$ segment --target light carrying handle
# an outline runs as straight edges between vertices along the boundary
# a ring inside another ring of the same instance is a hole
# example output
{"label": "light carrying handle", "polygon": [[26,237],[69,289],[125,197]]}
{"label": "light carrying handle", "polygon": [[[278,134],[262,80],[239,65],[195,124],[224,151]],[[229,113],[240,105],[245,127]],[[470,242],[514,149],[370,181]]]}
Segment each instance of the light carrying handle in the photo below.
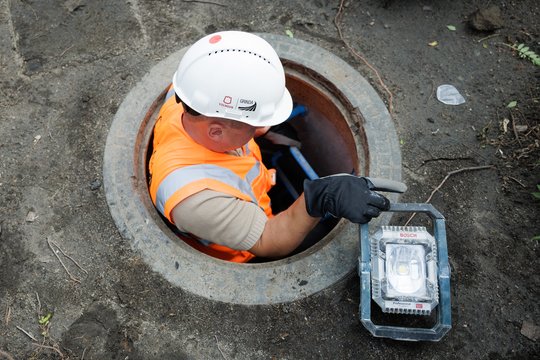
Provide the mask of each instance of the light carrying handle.
{"label": "light carrying handle", "polygon": [[420,212],[428,214],[433,220],[434,237],[437,243],[438,265],[439,299],[437,310],[437,323],[431,328],[416,328],[380,325],[374,324],[371,319],[371,247],[369,235],[369,227],[368,223],[360,225],[360,242],[359,275],[361,279],[360,308],[360,318],[363,325],[376,337],[382,337],[410,341],[439,341],[451,328],[450,276],[450,271],[446,238],[445,221],[444,216],[430,204],[406,203],[392,203],[388,212]]}
{"label": "light carrying handle", "polygon": [[407,186],[404,183],[384,178],[379,178],[367,177],[365,178],[368,182],[370,190],[389,192],[398,193],[403,193],[407,190]]}

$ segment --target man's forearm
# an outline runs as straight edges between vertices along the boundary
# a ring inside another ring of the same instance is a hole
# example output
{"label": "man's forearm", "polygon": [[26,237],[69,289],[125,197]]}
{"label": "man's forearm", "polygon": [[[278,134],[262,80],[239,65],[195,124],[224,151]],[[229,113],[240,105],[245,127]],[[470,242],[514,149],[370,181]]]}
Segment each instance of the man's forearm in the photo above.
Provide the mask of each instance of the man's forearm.
{"label": "man's forearm", "polygon": [[263,233],[258,241],[250,250],[254,255],[265,257],[277,257],[284,256],[288,254],[298,247],[305,237],[319,222],[320,218],[311,217],[307,212],[303,193],[288,209],[280,213],[267,221]]}

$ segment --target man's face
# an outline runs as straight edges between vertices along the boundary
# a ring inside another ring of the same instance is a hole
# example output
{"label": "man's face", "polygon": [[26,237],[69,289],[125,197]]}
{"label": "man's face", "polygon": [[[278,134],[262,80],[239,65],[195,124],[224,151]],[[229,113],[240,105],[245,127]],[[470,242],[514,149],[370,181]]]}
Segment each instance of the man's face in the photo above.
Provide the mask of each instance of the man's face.
{"label": "man's face", "polygon": [[229,123],[224,130],[224,146],[229,146],[231,147],[225,151],[227,151],[236,149],[246,144],[250,140],[254,137],[255,133],[258,128],[247,124],[235,121],[232,124],[230,120]]}
{"label": "man's face", "polygon": [[[213,117],[209,117],[202,115],[197,115],[197,120],[207,124],[208,139],[212,142],[206,145],[212,150],[222,152],[234,150],[244,146],[247,142],[253,138],[256,132],[261,127],[256,127],[237,121]],[[191,117],[188,113],[187,117]]]}

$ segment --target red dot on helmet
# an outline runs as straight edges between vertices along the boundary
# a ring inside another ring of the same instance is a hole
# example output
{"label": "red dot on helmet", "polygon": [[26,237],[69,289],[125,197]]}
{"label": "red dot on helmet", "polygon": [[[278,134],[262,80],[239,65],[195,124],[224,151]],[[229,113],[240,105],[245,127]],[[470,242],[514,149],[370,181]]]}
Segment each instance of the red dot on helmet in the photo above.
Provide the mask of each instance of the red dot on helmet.
{"label": "red dot on helmet", "polygon": [[219,35],[215,35],[213,36],[209,39],[209,43],[214,44],[220,41],[222,37]]}

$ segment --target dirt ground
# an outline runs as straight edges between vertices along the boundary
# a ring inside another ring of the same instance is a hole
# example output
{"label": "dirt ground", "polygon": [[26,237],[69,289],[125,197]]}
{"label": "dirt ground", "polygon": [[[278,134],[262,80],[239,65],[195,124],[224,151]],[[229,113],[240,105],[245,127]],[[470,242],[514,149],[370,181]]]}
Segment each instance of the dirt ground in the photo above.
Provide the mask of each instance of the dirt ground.
{"label": "dirt ground", "polygon": [[[540,55],[540,4],[536,1],[438,1],[391,0],[345,1],[340,22],[343,40],[334,23],[340,0],[210,1],[0,0],[0,359],[349,359],[537,359],[540,353],[539,256],[540,201],[531,196],[540,180],[540,69],[508,46],[523,43]],[[102,185],[102,160],[108,129],[123,98],[151,67],[170,54],[210,32],[228,29],[285,34],[289,29],[293,36],[316,44],[338,55],[363,74],[391,107],[402,149],[404,181],[410,186],[402,201],[424,202],[450,171],[487,166],[451,174],[430,201],[446,216],[452,276],[452,331],[438,343],[406,343],[372,337],[358,321],[359,281],[355,274],[318,294],[296,302],[270,306],[241,306],[208,301],[176,288],[150,269],[118,233],[108,210]],[[469,23],[474,11],[496,5],[500,11],[499,30],[474,30]],[[440,84],[453,84],[466,99],[466,104],[451,106],[438,102],[435,92]],[[379,72],[388,91],[380,84],[373,70],[346,48],[343,39]],[[61,249],[81,266],[57,252],[74,279],[70,279],[51,249]]]}

